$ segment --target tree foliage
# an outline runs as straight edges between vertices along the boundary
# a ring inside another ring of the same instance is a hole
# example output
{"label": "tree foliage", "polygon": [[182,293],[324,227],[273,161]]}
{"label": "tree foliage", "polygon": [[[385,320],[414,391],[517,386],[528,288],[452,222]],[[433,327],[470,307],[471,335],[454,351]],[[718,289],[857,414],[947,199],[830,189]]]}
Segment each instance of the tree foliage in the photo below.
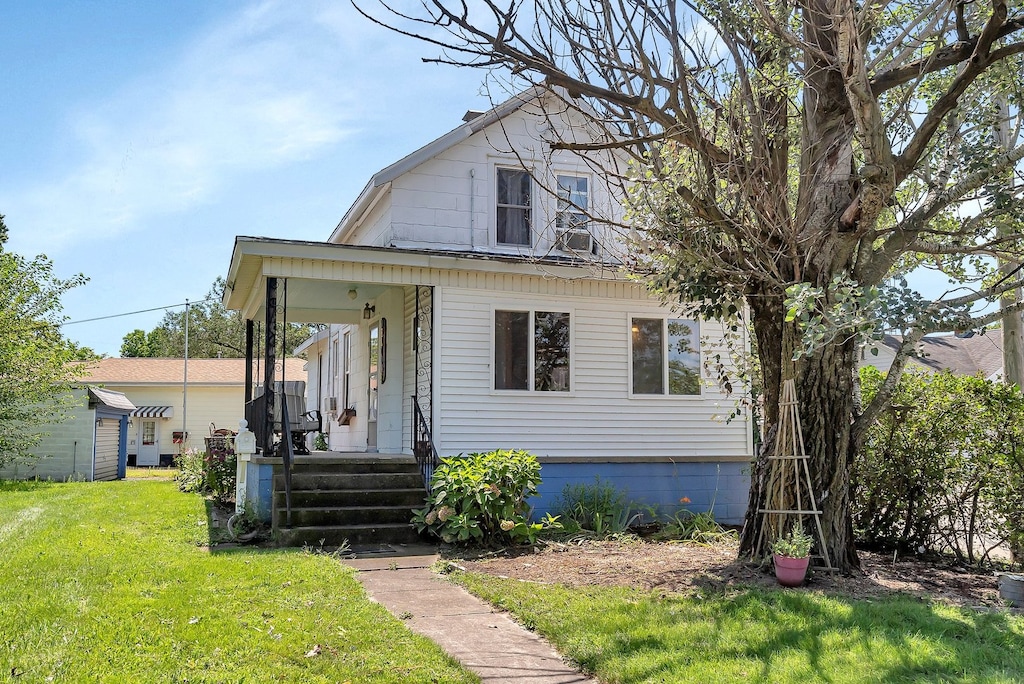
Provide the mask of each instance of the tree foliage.
{"label": "tree foliage", "polygon": [[77,346],[62,335],[61,326],[64,320],[60,299],[65,292],[86,282],[83,275],[61,280],[53,275],[53,263],[43,255],[30,259],[4,250],[7,229],[0,214],[0,467],[19,457],[28,457],[41,436],[41,426],[63,420],[72,400],[71,389],[83,373],[83,365],[70,362],[91,356],[91,352]]}
{"label": "tree foliage", "polygon": [[[854,522],[860,540],[878,547],[914,552],[920,548],[952,553],[967,563],[985,562],[992,548],[1009,542],[1019,563],[1024,560],[1024,398],[1017,387],[969,376],[959,376],[947,372],[930,375],[909,372],[902,377],[894,395],[894,403],[870,429],[863,454],[854,467]],[[868,367],[860,371],[866,399],[874,396],[885,378],[876,368]]]}
{"label": "tree foliage", "polygon": [[[205,299],[189,304],[188,335],[189,356],[193,358],[244,358],[246,354],[245,341],[245,322],[239,312],[226,310],[222,302],[225,279],[218,277],[212,285]],[[155,328],[147,332],[140,329],[133,330],[124,336],[121,348],[121,357],[183,357],[185,349],[185,308],[168,311]],[[314,332],[314,327],[304,324],[288,324],[287,339],[282,342],[292,349]],[[281,358],[282,332],[284,328],[279,322],[278,335],[278,358]]]}
{"label": "tree foliage", "polygon": [[[1021,104],[1024,15],[1020,1],[858,3],[847,0],[801,0],[787,4],[747,0],[720,2],[561,0],[465,3],[426,0],[417,14],[403,14],[382,3],[374,20],[434,45],[441,53],[428,61],[480,68],[505,75],[516,88],[533,87],[592,124],[594,139],[550,131],[552,148],[589,154],[614,148],[631,160],[630,173],[603,169],[628,195],[631,251],[624,260],[666,299],[740,327],[750,314],[759,358],[768,436],[755,464],[741,553],[763,557],[773,534],[757,511],[766,505],[782,380],[795,378],[810,465],[832,559],[843,570],[857,565],[850,511],[850,466],[861,449],[868,429],[889,402],[907,357],[925,333],[984,325],[1002,315],[1019,314],[1022,301],[1012,302],[1002,310],[973,316],[974,304],[993,301],[1023,284],[1019,266],[997,272],[995,260],[1017,265],[1022,249]],[[888,378],[868,404],[858,406],[855,373],[859,343],[882,329],[901,329],[904,341]],[[902,276],[924,264],[969,283],[951,296],[931,301],[905,286]],[[1009,136],[998,141],[997,126]]]}

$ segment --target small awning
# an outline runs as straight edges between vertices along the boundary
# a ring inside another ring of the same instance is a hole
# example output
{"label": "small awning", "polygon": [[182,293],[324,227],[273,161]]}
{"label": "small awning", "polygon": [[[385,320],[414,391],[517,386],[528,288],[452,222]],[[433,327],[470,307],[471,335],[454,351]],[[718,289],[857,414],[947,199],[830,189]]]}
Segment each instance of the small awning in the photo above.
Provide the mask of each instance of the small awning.
{"label": "small awning", "polygon": [[134,417],[157,418],[173,418],[173,406],[138,406],[130,415]]}

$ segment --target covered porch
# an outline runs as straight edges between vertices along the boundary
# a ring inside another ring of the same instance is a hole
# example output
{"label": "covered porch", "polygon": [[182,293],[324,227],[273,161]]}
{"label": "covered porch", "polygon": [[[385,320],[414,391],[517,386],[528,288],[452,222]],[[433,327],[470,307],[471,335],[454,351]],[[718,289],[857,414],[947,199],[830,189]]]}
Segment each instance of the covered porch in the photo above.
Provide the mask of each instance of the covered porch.
{"label": "covered porch", "polygon": [[[435,457],[431,442],[433,394],[433,284],[426,270],[411,263],[410,254],[393,250],[257,238],[237,238],[223,300],[228,309],[240,311],[246,322],[246,350],[245,415],[256,437],[259,456],[294,460],[299,454],[327,458],[356,453],[385,453],[418,456],[427,478]],[[279,357],[280,351],[298,348],[309,355],[309,378],[302,397],[296,396],[298,389],[282,382],[285,364],[296,362]],[[328,420],[346,427],[345,438],[318,450],[306,440],[307,433],[326,432]],[[324,326],[312,339],[278,339],[290,322]],[[322,364],[331,365],[331,383],[344,381],[344,392],[339,386],[324,390]],[[346,344],[345,358],[341,358],[341,336]]]}

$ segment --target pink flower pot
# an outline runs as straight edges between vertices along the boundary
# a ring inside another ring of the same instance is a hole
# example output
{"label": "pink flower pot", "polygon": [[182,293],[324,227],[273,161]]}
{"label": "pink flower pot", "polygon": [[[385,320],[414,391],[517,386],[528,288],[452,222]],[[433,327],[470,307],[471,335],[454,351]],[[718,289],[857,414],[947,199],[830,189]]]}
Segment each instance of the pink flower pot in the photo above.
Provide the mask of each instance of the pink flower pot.
{"label": "pink flower pot", "polygon": [[774,561],[777,580],[781,585],[789,587],[796,587],[800,586],[804,583],[809,563],[809,558],[794,558],[773,554]]}

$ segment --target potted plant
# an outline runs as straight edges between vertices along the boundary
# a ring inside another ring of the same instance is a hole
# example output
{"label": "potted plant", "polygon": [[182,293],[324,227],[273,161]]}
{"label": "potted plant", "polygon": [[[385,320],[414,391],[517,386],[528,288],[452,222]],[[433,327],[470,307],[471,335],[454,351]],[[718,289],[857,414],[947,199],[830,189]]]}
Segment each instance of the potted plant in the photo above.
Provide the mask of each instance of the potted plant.
{"label": "potted plant", "polygon": [[813,538],[806,534],[801,523],[797,523],[791,530],[789,534],[776,539],[771,546],[777,580],[782,586],[793,587],[802,585],[805,579],[809,563],[810,550],[813,542]]}

